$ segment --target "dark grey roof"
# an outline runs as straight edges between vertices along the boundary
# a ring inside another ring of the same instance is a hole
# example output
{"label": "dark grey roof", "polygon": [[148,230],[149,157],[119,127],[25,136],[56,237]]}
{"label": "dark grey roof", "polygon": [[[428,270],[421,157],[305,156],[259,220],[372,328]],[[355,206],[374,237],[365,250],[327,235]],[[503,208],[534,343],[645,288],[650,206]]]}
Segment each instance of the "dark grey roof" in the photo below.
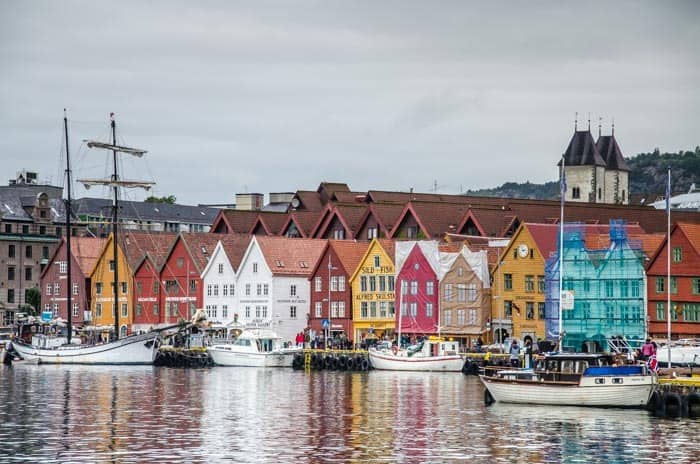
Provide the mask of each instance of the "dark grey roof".
{"label": "dark grey roof", "polygon": [[287,213],[290,207],[290,203],[288,202],[285,202],[281,203],[269,203],[262,208],[262,211],[268,212],[272,212]]}
{"label": "dark grey roof", "polygon": [[568,166],[606,166],[605,162],[597,150],[595,142],[589,130],[584,131],[576,131],[573,136],[564,155],[565,164]]}
{"label": "dark grey roof", "polygon": [[52,221],[63,221],[64,204],[61,198],[62,194],[62,188],[58,186],[30,184],[16,184],[18,185],[0,186],[0,215],[4,220],[21,221],[33,221],[29,211],[34,207],[37,197],[40,193],[44,193],[48,196],[51,209]]}
{"label": "dark grey roof", "polygon": [[631,171],[624,158],[613,134],[609,136],[600,136],[596,143],[596,147],[601,156],[606,163],[607,169],[625,171]]}
{"label": "dark grey roof", "polygon": [[[119,217],[124,220],[133,220],[163,222],[172,222],[211,225],[219,210],[220,209],[207,207],[173,204],[130,201],[119,201],[120,208]],[[110,217],[112,200],[97,198],[81,198],[74,201],[73,212],[79,216]]]}

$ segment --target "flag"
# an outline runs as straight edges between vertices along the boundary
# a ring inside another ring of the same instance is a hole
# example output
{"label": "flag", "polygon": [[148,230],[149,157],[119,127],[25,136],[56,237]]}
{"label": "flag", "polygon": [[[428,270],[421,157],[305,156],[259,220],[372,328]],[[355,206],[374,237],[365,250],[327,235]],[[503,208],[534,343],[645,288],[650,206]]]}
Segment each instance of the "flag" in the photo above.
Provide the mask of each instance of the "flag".
{"label": "flag", "polygon": [[655,373],[658,371],[658,362],[656,356],[657,355],[651,355],[647,361],[647,366],[649,370]]}
{"label": "flag", "polygon": [[668,176],[666,190],[666,209],[667,215],[670,214],[670,205],[671,189],[671,185],[670,168],[668,171]]}
{"label": "flag", "polygon": [[561,199],[564,200],[567,188],[566,181],[565,171],[564,166],[564,159],[562,159],[562,168],[560,184],[560,189]]}

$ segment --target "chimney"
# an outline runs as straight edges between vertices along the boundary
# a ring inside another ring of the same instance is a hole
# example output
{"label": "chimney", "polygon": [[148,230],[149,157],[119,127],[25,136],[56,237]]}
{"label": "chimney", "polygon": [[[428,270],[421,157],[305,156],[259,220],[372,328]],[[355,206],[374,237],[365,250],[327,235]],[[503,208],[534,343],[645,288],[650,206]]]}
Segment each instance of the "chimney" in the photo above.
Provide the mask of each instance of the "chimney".
{"label": "chimney", "polygon": [[240,210],[255,211],[261,210],[263,206],[264,195],[260,193],[236,193],[236,210]]}

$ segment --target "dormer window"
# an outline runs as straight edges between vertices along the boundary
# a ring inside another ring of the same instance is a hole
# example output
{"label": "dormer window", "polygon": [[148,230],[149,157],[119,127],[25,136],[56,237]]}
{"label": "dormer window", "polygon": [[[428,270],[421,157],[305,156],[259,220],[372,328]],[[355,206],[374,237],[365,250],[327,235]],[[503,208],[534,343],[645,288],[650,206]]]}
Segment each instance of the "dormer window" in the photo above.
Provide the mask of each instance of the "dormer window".
{"label": "dormer window", "polygon": [[282,260],[276,260],[275,263],[277,267],[284,267],[284,264]]}
{"label": "dormer window", "polygon": [[374,266],[375,268],[379,268],[380,266],[380,256],[376,255],[378,256],[374,256]]}
{"label": "dormer window", "polygon": [[300,267],[303,268],[308,268],[308,264],[304,261],[300,261],[299,264]]}

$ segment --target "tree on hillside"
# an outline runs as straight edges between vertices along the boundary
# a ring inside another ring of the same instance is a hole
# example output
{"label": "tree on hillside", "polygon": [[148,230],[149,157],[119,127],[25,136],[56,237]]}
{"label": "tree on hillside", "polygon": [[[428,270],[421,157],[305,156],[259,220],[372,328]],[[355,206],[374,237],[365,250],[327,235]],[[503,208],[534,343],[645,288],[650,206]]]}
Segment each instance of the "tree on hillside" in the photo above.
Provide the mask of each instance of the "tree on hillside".
{"label": "tree on hillside", "polygon": [[145,202],[152,203],[158,203],[175,204],[176,200],[176,196],[174,195],[171,195],[167,196],[159,197],[151,196],[145,199]]}

